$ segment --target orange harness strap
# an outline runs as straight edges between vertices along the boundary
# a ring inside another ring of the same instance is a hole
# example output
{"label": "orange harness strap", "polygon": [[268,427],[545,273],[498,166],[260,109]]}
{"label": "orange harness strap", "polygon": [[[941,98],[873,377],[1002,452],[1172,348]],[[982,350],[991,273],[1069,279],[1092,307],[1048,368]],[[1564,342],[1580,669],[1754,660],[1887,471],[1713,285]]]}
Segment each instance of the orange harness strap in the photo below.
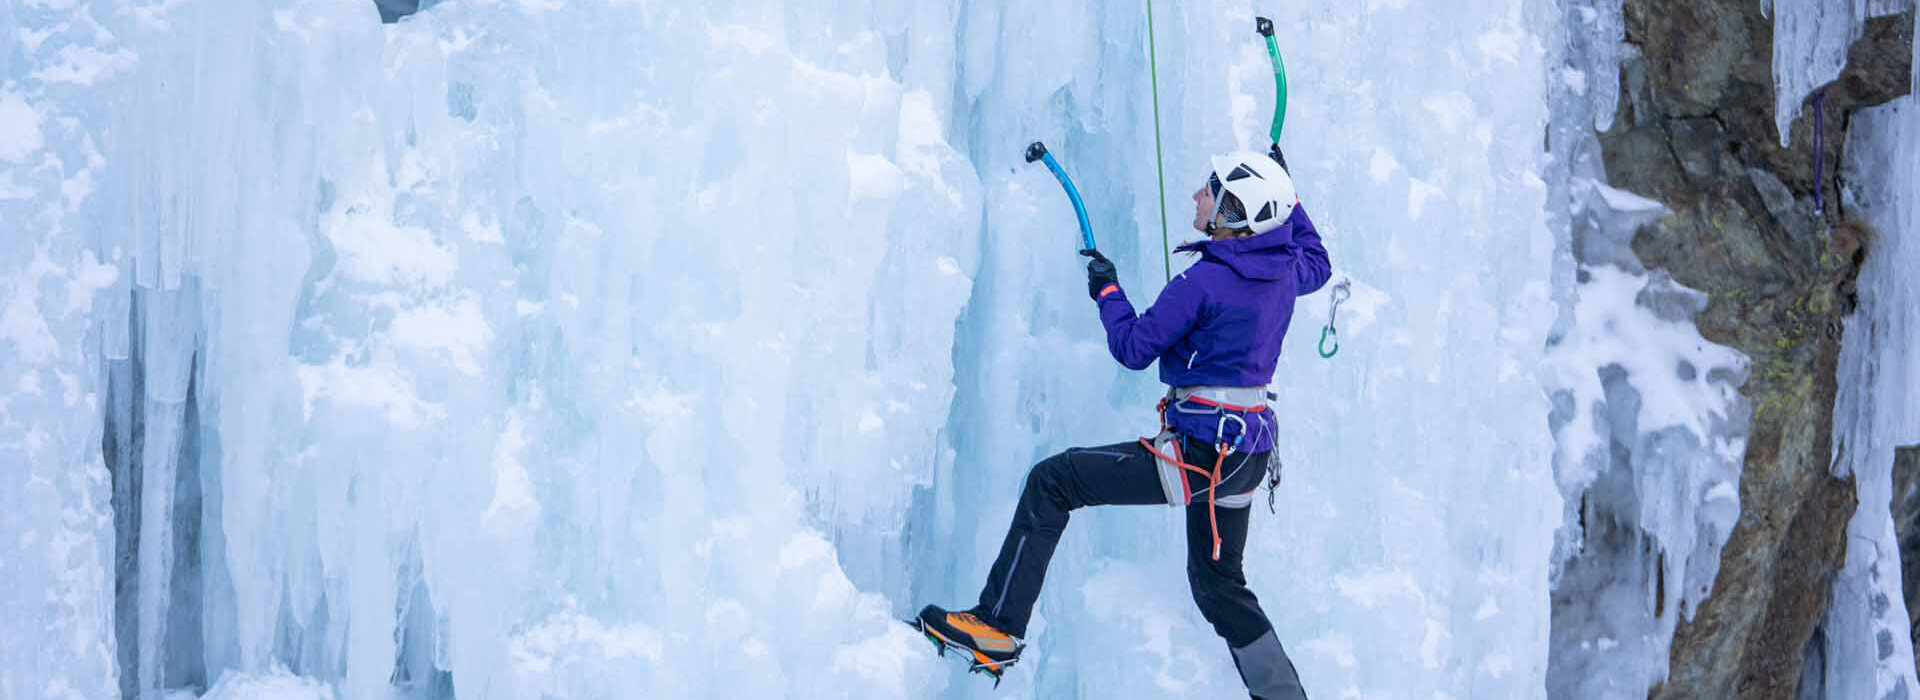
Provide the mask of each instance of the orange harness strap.
{"label": "orange harness strap", "polygon": [[1210,482],[1208,494],[1209,517],[1213,542],[1212,559],[1216,561],[1220,559],[1222,540],[1219,533],[1217,521],[1217,510],[1215,499],[1222,480],[1222,466],[1231,449],[1224,443],[1216,446],[1217,454],[1216,464],[1211,472],[1168,456],[1155,448],[1150,440],[1144,437],[1139,440],[1150,453],[1162,460],[1175,465],[1184,471],[1189,471],[1208,477]]}

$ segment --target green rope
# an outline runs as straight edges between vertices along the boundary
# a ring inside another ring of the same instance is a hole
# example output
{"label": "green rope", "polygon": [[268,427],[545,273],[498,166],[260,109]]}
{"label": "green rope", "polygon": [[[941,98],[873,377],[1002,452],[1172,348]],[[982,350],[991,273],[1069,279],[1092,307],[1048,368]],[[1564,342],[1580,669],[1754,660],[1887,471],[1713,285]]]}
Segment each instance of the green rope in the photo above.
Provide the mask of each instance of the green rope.
{"label": "green rope", "polygon": [[1156,155],[1163,240],[1163,259],[1167,282],[1171,281],[1170,240],[1166,203],[1167,199],[1165,181],[1157,71],[1157,47],[1155,41],[1154,16],[1152,0],[1146,0],[1147,21],[1149,33],[1150,61],[1153,100]]}

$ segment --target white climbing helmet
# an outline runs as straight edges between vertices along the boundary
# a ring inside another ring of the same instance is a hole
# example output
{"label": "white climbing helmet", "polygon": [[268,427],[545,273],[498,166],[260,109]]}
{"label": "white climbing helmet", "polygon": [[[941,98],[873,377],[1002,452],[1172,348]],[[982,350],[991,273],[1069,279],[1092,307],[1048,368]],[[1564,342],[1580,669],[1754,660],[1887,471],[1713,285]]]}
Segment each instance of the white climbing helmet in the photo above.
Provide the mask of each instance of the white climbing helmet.
{"label": "white climbing helmet", "polygon": [[[1208,178],[1208,186],[1215,199],[1214,210],[1209,219],[1211,225],[1234,229],[1249,229],[1255,235],[1275,230],[1286,222],[1299,202],[1293,181],[1285,169],[1268,155],[1250,151],[1237,151],[1211,158],[1213,169]],[[1218,221],[1224,206],[1223,192],[1232,194],[1247,213],[1247,221]]]}

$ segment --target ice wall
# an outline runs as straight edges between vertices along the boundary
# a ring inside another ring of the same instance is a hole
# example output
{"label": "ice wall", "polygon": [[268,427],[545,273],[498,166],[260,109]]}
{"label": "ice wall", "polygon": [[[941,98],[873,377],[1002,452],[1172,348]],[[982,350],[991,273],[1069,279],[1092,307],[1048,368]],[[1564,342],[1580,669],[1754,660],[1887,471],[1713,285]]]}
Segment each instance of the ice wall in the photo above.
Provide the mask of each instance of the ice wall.
{"label": "ice wall", "polygon": [[[142,566],[130,568],[137,618],[122,634],[140,695],[179,689],[167,604],[184,584],[201,591],[197,650],[212,696],[415,697],[972,697],[988,690],[939,662],[892,617],[973,596],[1028,464],[1060,447],[1128,439],[1152,428],[1153,378],[1114,367],[1083,291],[1070,214],[1047,173],[1016,160],[1028,140],[1045,137],[1081,180],[1108,251],[1142,301],[1163,281],[1141,12],[1083,2],[503,3],[453,0],[385,28],[367,1],[102,2],[29,3],[0,10],[1,199],[0,271],[7,286],[0,450],[41,477],[8,513],[6,621],[5,691],[111,696],[115,674],[107,480],[99,461],[104,415],[143,431]],[[1278,515],[1258,514],[1247,569],[1316,697],[1543,697],[1547,662],[1549,558],[1560,513],[1539,370],[1553,312],[1554,239],[1547,222],[1545,55],[1554,9],[1514,0],[1429,5],[1324,1],[1282,8],[1242,2],[1159,8],[1163,109],[1174,226],[1210,152],[1263,146],[1272,78],[1251,27],[1256,9],[1278,19],[1295,89],[1286,146],[1303,194],[1355,296],[1341,312],[1342,354],[1329,363],[1311,353],[1326,297],[1305,298],[1275,388],[1288,429]],[[1170,510],[1138,509],[1076,516],[1034,628],[1032,655],[1000,691],[1016,697],[1212,697],[1238,691],[1229,656],[1187,600],[1178,520]],[[199,576],[180,582],[170,471],[182,452],[198,455]],[[142,401],[86,403],[138,346],[146,382]]]}
{"label": "ice wall", "polygon": [[[926,481],[951,396],[951,339],[979,248],[978,176],[944,141],[944,84],[906,76],[950,74],[950,42],[868,32],[865,25],[950,27],[951,11],[821,7],[445,6],[385,30],[367,2],[293,2],[262,5],[167,4],[137,14],[82,5],[118,32],[143,38],[132,74],[117,84],[99,218],[126,280],[151,296],[198,294],[197,314],[139,328],[146,349],[197,350],[209,512],[205,665],[262,674],[280,667],[333,686],[343,698],[377,697],[392,683],[411,695],[476,697],[893,697],[944,683],[931,656],[876,591],[898,563],[909,486]],[[175,688],[181,679],[158,678],[164,578],[142,583],[141,688]],[[142,555],[168,556],[163,536]]]}
{"label": "ice wall", "polygon": [[1914,194],[1920,181],[1920,101],[1911,96],[1854,114],[1850,127],[1845,174],[1849,211],[1871,225],[1867,261],[1858,278],[1858,308],[1845,327],[1836,410],[1835,470],[1856,480],[1861,502],[1849,526],[1847,561],[1834,583],[1834,600],[1826,618],[1817,689],[1825,698],[1882,698],[1919,697],[1908,615],[1902,590],[1900,552],[1892,518],[1894,447],[1920,442],[1920,411],[1912,398],[1920,395],[1920,285],[1912,273],[1920,263],[1920,204]]}
{"label": "ice wall", "polygon": [[49,3],[8,3],[0,7],[0,483],[0,648],[0,697],[66,699],[113,697],[117,684],[113,632],[113,529],[111,484],[103,462],[100,330],[93,313],[99,290],[116,282],[116,266],[102,261],[91,211],[102,170],[101,147],[110,107],[94,98],[95,81],[109,80],[124,67],[126,51],[112,34]]}

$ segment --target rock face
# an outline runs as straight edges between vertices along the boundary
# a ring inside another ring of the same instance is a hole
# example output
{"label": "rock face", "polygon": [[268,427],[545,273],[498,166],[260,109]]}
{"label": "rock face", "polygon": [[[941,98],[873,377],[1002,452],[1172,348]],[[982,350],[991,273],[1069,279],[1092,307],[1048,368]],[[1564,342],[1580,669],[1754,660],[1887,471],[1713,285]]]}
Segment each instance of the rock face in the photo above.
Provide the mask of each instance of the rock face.
{"label": "rock face", "polygon": [[[1896,449],[1893,471],[1893,509],[1895,526],[1901,554],[1903,591],[1910,619],[1910,639],[1920,643],[1920,444]],[[1920,663],[1920,652],[1916,652],[1916,663]]]}
{"label": "rock face", "polygon": [[[1715,589],[1691,621],[1681,621],[1672,647],[1670,679],[1651,693],[1656,698],[1794,698],[1805,649],[1828,604],[1830,581],[1845,557],[1845,529],[1857,506],[1854,483],[1831,476],[1832,428],[1840,323],[1853,308],[1852,286],[1862,255],[1861,234],[1838,205],[1838,173],[1850,110],[1901,97],[1910,86],[1912,14],[1876,19],[1852,50],[1846,73],[1825,90],[1824,152],[1815,149],[1812,107],[1792,125],[1790,147],[1780,147],[1773,113],[1772,22],[1752,0],[1626,0],[1628,41],[1642,52],[1624,65],[1622,110],[1612,131],[1601,136],[1610,184],[1665,202],[1674,214],[1641,232],[1633,247],[1647,267],[1667,269],[1679,282],[1710,294],[1710,305],[1696,320],[1707,339],[1739,349],[1753,359],[1754,373],[1742,390],[1756,406],[1740,488],[1743,513],[1724,550]],[[1815,158],[1824,160],[1821,182],[1815,182]],[[1816,214],[1816,191],[1827,207]]]}

